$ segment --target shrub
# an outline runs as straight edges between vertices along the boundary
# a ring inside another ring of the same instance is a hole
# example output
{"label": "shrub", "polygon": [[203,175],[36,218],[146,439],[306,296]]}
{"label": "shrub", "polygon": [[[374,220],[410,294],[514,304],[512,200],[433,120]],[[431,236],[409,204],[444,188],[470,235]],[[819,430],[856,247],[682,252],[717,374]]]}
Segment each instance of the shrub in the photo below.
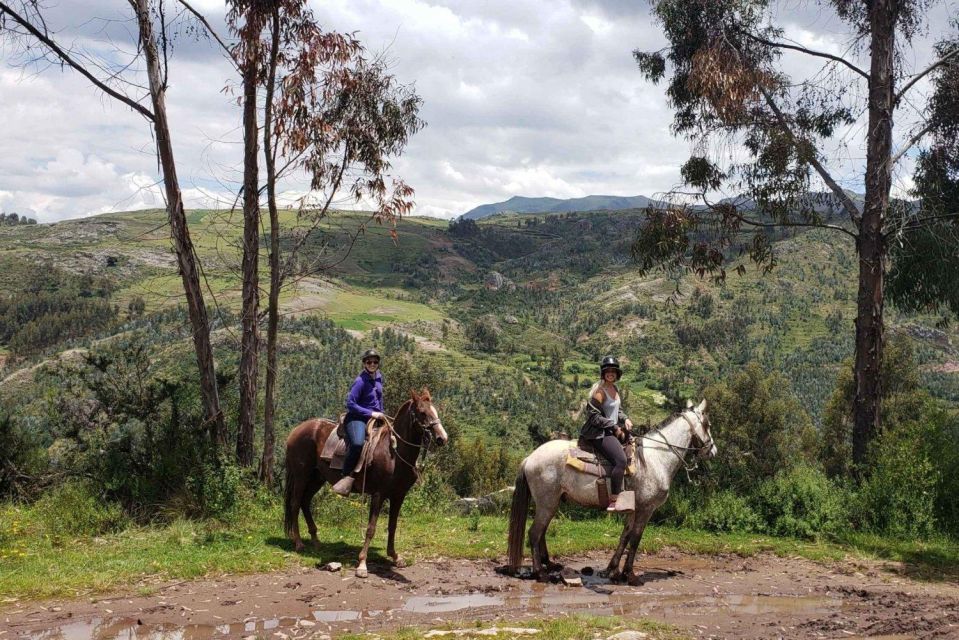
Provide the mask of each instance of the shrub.
{"label": "shrub", "polygon": [[96,495],[88,482],[70,481],[46,492],[33,507],[32,512],[47,534],[56,539],[80,536],[96,536],[122,529],[126,521],[119,504],[104,501]]}
{"label": "shrub", "polygon": [[237,514],[237,508],[250,493],[244,483],[242,469],[221,460],[219,463],[204,463],[186,478],[186,486],[193,501],[193,511],[184,515],[196,517],[211,517],[223,520],[232,520]]}
{"label": "shrub", "polygon": [[720,455],[712,466],[718,486],[735,490],[744,496],[753,493],[762,481],[803,461],[809,461],[815,453],[816,432],[808,415],[797,399],[791,394],[789,381],[779,374],[766,372],[757,364],[753,363],[731,378],[709,386],[703,391],[709,403],[708,409],[713,435],[720,447]]}
{"label": "shrub", "polygon": [[804,464],[780,473],[760,486],[755,501],[757,509],[765,524],[765,530],[773,535],[803,538],[815,538],[820,534],[837,533],[847,526],[846,508],[847,500],[842,491],[832,484],[825,474],[811,466]]}
{"label": "shrub", "polygon": [[692,528],[718,532],[757,532],[762,530],[763,526],[762,519],[750,506],[746,499],[728,490],[724,490],[712,495],[701,508],[694,510],[687,519],[686,524]]}
{"label": "shrub", "polygon": [[[898,537],[928,537],[935,531],[937,487],[940,481],[940,473],[927,447],[935,435],[936,423],[926,419],[921,409],[915,410],[915,418],[885,424],[883,433],[872,443],[870,450],[870,472],[860,488],[857,505],[863,528]],[[901,404],[907,399],[900,397],[898,403],[887,399],[887,405]],[[889,406],[885,411],[894,411],[899,407]]]}

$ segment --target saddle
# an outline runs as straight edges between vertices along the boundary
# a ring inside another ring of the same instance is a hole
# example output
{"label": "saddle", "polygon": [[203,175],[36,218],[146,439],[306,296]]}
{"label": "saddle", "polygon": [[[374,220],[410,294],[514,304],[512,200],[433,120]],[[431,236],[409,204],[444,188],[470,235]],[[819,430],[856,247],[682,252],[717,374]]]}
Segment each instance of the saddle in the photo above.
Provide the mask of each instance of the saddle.
{"label": "saddle", "polygon": [[[567,452],[566,464],[581,472],[601,478],[607,478],[612,472],[613,464],[597,451],[590,441],[580,438],[574,447],[572,444]],[[635,460],[635,444],[631,441],[623,445],[624,452],[627,460],[626,475],[634,475],[636,471]]]}
{"label": "saddle", "polygon": [[[605,457],[598,453],[590,441],[580,438],[575,445],[571,443],[567,452],[566,465],[579,471],[596,477],[596,485],[598,504],[602,507],[608,504],[610,492],[609,480],[613,466]],[[623,445],[627,460],[627,466],[625,472],[627,476],[635,475],[636,471],[635,460],[635,444],[632,440]],[[634,498],[633,491],[628,490],[620,492],[616,511],[631,511]]]}
{"label": "saddle", "polygon": [[[345,413],[340,416],[337,428],[331,431],[325,442],[319,455],[319,459],[329,463],[329,468],[342,471],[348,445],[345,430]],[[391,448],[396,447],[391,431],[384,421],[376,421],[371,419],[367,424],[365,442],[357,465],[353,471],[357,474],[366,466],[382,436],[390,433],[391,441]]]}

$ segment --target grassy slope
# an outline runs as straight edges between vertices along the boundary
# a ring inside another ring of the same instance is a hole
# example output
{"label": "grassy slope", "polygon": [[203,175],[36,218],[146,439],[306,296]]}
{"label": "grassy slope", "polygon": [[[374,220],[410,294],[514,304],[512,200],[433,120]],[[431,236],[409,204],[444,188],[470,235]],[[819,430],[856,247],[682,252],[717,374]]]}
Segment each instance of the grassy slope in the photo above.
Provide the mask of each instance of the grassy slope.
{"label": "grassy slope", "polygon": [[[161,581],[274,570],[294,566],[311,566],[319,560],[337,560],[353,567],[366,521],[366,507],[357,500],[339,500],[324,492],[317,500],[317,521],[320,528],[321,548],[294,554],[291,542],[282,535],[280,505],[270,501],[243,504],[243,511],[232,523],[177,521],[167,526],[135,527],[100,537],[63,540],[36,534],[42,529],[44,514],[10,507],[1,510],[0,553],[0,597],[69,597],[110,590],[134,588],[148,594]],[[753,555],[759,553],[804,557],[827,563],[849,557],[885,558],[910,563],[918,576],[930,579],[955,578],[959,561],[959,551],[949,542],[899,542],[867,536],[855,536],[839,543],[791,540],[748,534],[716,534],[650,525],[645,534],[641,549],[652,553],[668,545],[691,553]],[[401,523],[398,541],[400,552],[414,560],[444,557],[503,559],[508,522],[504,516],[467,517],[445,513],[425,505],[417,505],[415,496]],[[558,518],[550,529],[550,550],[559,556],[615,547],[622,525],[619,519],[610,516],[584,520]],[[374,562],[385,562],[385,525],[380,526],[370,554]]]}

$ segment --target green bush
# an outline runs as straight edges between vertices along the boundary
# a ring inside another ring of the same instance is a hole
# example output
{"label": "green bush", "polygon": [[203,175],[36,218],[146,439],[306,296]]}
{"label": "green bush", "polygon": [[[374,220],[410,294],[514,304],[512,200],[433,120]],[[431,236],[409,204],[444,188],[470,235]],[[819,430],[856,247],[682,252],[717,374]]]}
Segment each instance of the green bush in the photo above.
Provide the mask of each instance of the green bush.
{"label": "green bush", "polygon": [[757,532],[762,531],[763,527],[762,519],[752,508],[746,499],[728,490],[724,490],[710,496],[703,506],[693,511],[686,520],[686,524],[691,528],[719,532]]}
{"label": "green bush", "polygon": [[187,477],[186,486],[193,501],[193,512],[184,515],[196,517],[210,517],[230,521],[237,515],[237,508],[251,492],[245,485],[242,469],[221,460],[218,464],[208,463],[202,465]]}
{"label": "green bush", "polygon": [[[887,422],[883,432],[872,444],[870,450],[870,472],[862,484],[858,498],[858,510],[863,528],[879,533],[900,537],[929,537],[936,531],[937,486],[940,482],[940,472],[928,447],[935,435],[936,423],[928,420],[921,409],[913,408],[909,413],[914,413],[914,418]],[[911,405],[918,400],[899,397],[897,405],[912,400]],[[889,406],[884,411],[896,411],[897,407]],[[895,400],[887,400],[887,404],[892,405]]]}
{"label": "green bush", "polygon": [[751,363],[736,375],[711,385],[705,389],[704,394],[709,402],[708,411],[712,426],[712,435],[718,443],[720,454],[710,466],[717,486],[734,490],[741,495],[753,494],[763,480],[804,461],[810,462],[815,453],[816,432],[808,415],[799,401],[791,394],[789,381],[780,374],[766,371],[756,363]]}
{"label": "green bush", "polygon": [[824,473],[806,464],[802,464],[790,470],[781,472],[760,486],[755,501],[756,507],[765,524],[765,530],[774,535],[810,539],[822,534],[836,533],[847,527],[847,498],[840,489],[833,485]]}
{"label": "green bush", "polygon": [[48,491],[35,503],[32,512],[46,534],[55,539],[82,536],[96,536],[122,529],[127,522],[119,504],[104,501],[97,497],[88,483],[77,481],[70,481]]}

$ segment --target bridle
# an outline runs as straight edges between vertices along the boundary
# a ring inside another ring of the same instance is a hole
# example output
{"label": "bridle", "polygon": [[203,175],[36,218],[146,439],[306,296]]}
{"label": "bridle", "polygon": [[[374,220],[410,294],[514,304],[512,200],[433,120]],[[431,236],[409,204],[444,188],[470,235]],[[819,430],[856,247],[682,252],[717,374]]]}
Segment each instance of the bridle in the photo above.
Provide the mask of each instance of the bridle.
{"label": "bridle", "polygon": [[[678,415],[690,426],[692,438],[699,440],[696,430],[696,426],[686,414],[690,411],[699,418],[704,430],[709,440],[700,440],[701,444],[697,446],[682,446],[670,443],[662,433],[658,430],[640,436],[643,438],[664,445],[679,459],[687,475],[687,479],[691,481],[689,474],[699,468],[699,463],[704,452],[710,450],[714,445],[714,440],[708,428],[705,417],[701,417],[694,409],[687,409]],[[685,459],[688,451],[695,451],[696,453],[691,464]],[[652,433],[660,437],[653,437]]]}
{"label": "bridle", "polygon": [[[411,442],[400,436],[393,426],[393,419],[388,419],[392,434],[399,441],[411,447],[418,448],[419,451],[424,451],[423,458],[425,458],[430,449],[435,436],[435,426],[441,426],[441,421],[438,417],[429,419],[425,424],[420,416],[428,415],[417,411],[415,402],[413,402],[410,409],[413,414],[411,420],[414,427],[420,428],[425,438],[425,449],[422,441],[418,444]],[[418,456],[412,463],[401,456],[397,448],[394,446],[394,456],[413,470],[416,480],[418,480],[420,475],[417,464]]]}

